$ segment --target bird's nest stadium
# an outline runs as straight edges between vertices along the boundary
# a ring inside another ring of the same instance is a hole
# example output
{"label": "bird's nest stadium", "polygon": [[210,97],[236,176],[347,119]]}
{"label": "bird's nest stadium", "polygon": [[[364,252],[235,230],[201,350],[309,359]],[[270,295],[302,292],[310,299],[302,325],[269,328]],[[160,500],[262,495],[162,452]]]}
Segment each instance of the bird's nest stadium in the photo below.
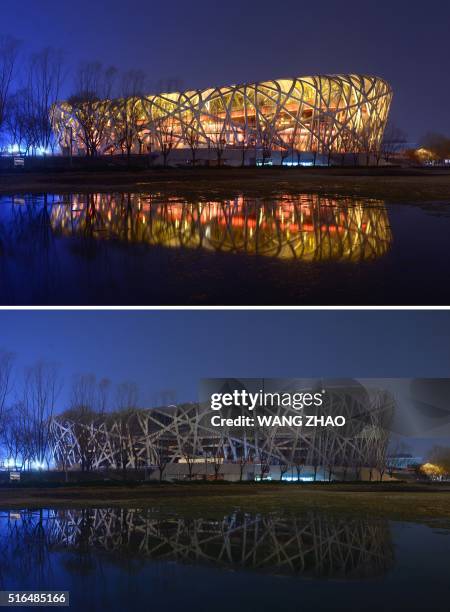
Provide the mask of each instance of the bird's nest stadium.
{"label": "bird's nest stadium", "polygon": [[[367,389],[355,381],[343,381],[327,388],[327,397],[321,413],[345,416],[345,427],[302,427],[292,426],[212,427],[210,407],[199,403],[144,410],[131,409],[117,413],[96,414],[81,408],[69,411],[55,418],[51,424],[52,450],[55,462],[60,468],[87,471],[112,470],[146,470],[150,477],[168,479],[217,478],[233,480],[262,478],[305,479],[361,479],[382,472],[385,468],[390,424],[394,410],[394,400],[387,392],[377,389]],[[268,409],[271,415],[295,414],[294,409],[278,406]]]}
{"label": "bird's nest stadium", "polygon": [[187,158],[186,150],[199,150],[203,156],[241,160],[245,164],[276,155],[283,161],[285,157],[298,162],[303,154],[308,153],[316,160],[336,154],[372,155],[379,149],[389,112],[393,92],[387,82],[378,77],[358,74],[339,75],[323,75],[280,79],[254,83],[154,95],[135,95],[131,97],[106,100],[97,98],[94,92],[88,92],[57,104],[52,115],[55,135],[63,151],[88,155],[109,154],[129,152],[162,154],[166,157],[171,152],[184,151],[178,159]]}

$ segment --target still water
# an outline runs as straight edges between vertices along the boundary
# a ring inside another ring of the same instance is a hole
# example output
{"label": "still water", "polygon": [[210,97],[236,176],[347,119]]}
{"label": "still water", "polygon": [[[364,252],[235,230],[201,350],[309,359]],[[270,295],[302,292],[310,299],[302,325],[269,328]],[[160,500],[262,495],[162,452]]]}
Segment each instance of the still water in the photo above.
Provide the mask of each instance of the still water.
{"label": "still water", "polygon": [[387,205],[382,201],[359,198],[334,198],[311,194],[283,195],[271,200],[241,196],[232,200],[194,201],[160,194],[117,193],[57,195],[0,196],[0,304],[73,305],[256,304],[450,304],[450,285],[442,281],[447,275],[450,258],[450,205],[420,207],[403,204]]}
{"label": "still water", "polygon": [[309,512],[299,515],[234,513],[217,519],[164,516],[152,509],[90,509],[81,510],[0,511],[0,590],[70,590],[71,610],[180,610],[200,612],[214,610],[315,610],[380,611],[448,610],[450,587],[450,530],[418,524]]}

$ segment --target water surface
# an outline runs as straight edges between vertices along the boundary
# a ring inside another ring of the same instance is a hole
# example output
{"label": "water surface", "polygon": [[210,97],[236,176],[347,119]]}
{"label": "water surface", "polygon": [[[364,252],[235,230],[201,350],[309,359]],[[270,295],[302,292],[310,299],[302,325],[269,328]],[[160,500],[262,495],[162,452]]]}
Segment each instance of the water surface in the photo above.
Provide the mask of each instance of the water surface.
{"label": "water surface", "polygon": [[253,198],[243,195],[232,200],[194,201],[160,194],[117,193],[57,195],[0,196],[0,304],[74,305],[255,304],[450,304],[450,285],[444,282],[450,260],[450,205],[419,207],[360,198],[333,198],[313,194],[281,195],[274,199]]}
{"label": "water surface", "polygon": [[196,611],[301,609],[308,610],[448,610],[449,581],[450,531],[412,523],[391,522],[384,519],[336,516],[310,511],[299,515],[234,513],[218,518],[163,515],[152,509],[110,509],[52,510],[44,509],[39,511],[4,511],[0,513],[0,589],[36,589],[69,590],[72,610],[96,610],[155,609]]}

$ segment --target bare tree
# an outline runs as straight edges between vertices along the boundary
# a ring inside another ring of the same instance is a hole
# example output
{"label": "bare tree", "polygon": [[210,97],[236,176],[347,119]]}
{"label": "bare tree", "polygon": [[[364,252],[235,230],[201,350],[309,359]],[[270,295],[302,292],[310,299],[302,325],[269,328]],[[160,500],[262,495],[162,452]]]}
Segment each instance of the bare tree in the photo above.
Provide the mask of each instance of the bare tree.
{"label": "bare tree", "polygon": [[274,131],[270,125],[262,121],[260,121],[257,126],[257,144],[261,147],[262,161],[262,165],[265,166],[267,162],[271,159],[272,155],[272,151],[274,146]]}
{"label": "bare tree", "polygon": [[96,411],[96,398],[97,384],[95,374],[81,374],[75,376],[72,383],[71,394],[71,408],[87,407],[94,412]]}
{"label": "bare tree", "polygon": [[51,423],[56,407],[56,401],[61,389],[61,384],[58,371],[54,365],[41,361],[26,370],[25,374],[23,394],[23,407],[25,415],[25,428],[27,435],[27,457],[36,462],[39,468],[49,464],[50,442]]}
{"label": "bare tree", "polygon": [[246,465],[252,460],[252,451],[248,441],[247,431],[244,430],[243,443],[238,445],[236,450],[237,460],[239,467],[239,481],[242,482],[245,469]]}
{"label": "bare tree", "polygon": [[298,437],[295,442],[292,446],[292,459],[291,461],[293,466],[294,466],[297,477],[297,482],[300,482],[302,472],[305,465],[305,459],[302,446],[301,447],[301,442]]}
{"label": "bare tree", "polygon": [[142,141],[140,134],[142,131],[142,98],[144,94],[145,75],[140,71],[131,70],[125,73],[121,79],[120,92],[120,97],[116,99],[112,102],[112,114],[114,118],[114,131],[116,143],[119,149],[125,151],[129,162],[132,150],[138,144],[141,153]]}
{"label": "bare tree", "polygon": [[213,466],[214,474],[214,479],[218,481],[219,474],[225,460],[225,451],[224,446],[225,438],[224,433],[222,430],[219,434],[219,437],[214,440],[214,447],[211,457]]}
{"label": "bare tree", "polygon": [[395,154],[396,154],[403,149],[407,141],[407,137],[405,132],[393,124],[388,122],[383,138],[380,149],[381,155],[386,160],[384,161],[389,162]]}
{"label": "bare tree", "polygon": [[191,151],[192,166],[195,167],[196,163],[197,152],[199,148],[200,144],[200,133],[197,128],[193,123],[184,126],[183,133],[183,139],[189,147]]}
{"label": "bare tree", "polygon": [[167,167],[170,154],[177,143],[179,139],[176,127],[176,119],[172,116],[165,116],[152,121],[152,130],[154,139],[156,142],[157,148],[163,157],[163,166]]}
{"label": "bare tree", "polygon": [[23,468],[25,455],[24,448],[24,443],[25,439],[24,434],[25,430],[23,420],[23,405],[20,403],[15,403],[7,412],[3,419],[3,425],[1,431],[1,442],[7,455],[8,460],[11,461],[10,467],[19,468]]}
{"label": "bare tree", "polygon": [[359,144],[357,148],[359,153],[364,154],[366,166],[370,166],[371,158],[379,159],[379,146],[378,141],[374,134],[373,126],[371,125],[370,121],[366,120],[362,126],[359,133]]}
{"label": "bare tree", "polygon": [[290,462],[294,467],[296,471],[297,478],[297,482],[300,482],[301,478],[301,473],[303,469],[305,462],[305,454],[303,448],[302,433],[300,428],[295,429],[295,438],[291,445]]}
{"label": "bare tree", "polygon": [[324,151],[327,156],[327,165],[329,168],[332,164],[334,159],[334,155],[338,149],[338,145],[336,136],[331,133],[328,136],[328,137],[324,146]]}
{"label": "bare tree", "polygon": [[181,450],[182,456],[187,466],[188,470],[188,479],[192,480],[194,476],[194,467],[196,460],[196,451],[194,443],[191,439],[184,439],[181,445]]}
{"label": "bare tree", "polygon": [[133,438],[133,428],[132,426],[133,416],[138,407],[138,389],[135,383],[128,381],[118,385],[117,390],[117,413],[119,452],[120,465],[121,465],[124,479],[126,477],[128,464],[130,456],[133,457],[134,467],[137,468],[137,458],[135,455],[135,446]]}
{"label": "bare tree", "polygon": [[84,374],[74,377],[72,384],[70,410],[66,412],[66,416],[74,422],[74,428],[76,439],[78,440],[81,468],[83,472],[92,470],[92,461],[95,454],[95,446],[94,425],[97,415],[97,390],[96,377],[91,374]]}
{"label": "bare tree", "polygon": [[33,143],[34,133],[33,127],[30,121],[29,106],[28,101],[30,97],[28,89],[24,88],[17,91],[13,94],[9,96],[5,113],[5,124],[9,137],[10,142],[16,147],[19,153],[28,152]]}
{"label": "bare tree", "polygon": [[241,149],[241,167],[245,167],[246,158],[246,154],[249,149],[255,147],[256,140],[254,135],[248,127],[246,123],[241,126],[240,130],[240,134],[239,146]]}
{"label": "bare tree", "polygon": [[100,62],[82,63],[77,71],[75,92],[68,100],[69,108],[79,127],[78,135],[85,150],[87,156],[94,156],[114,146],[112,137],[108,130],[111,117],[112,104],[111,100],[116,73],[116,68],[110,67],[105,69]]}
{"label": "bare tree", "polygon": [[53,127],[56,110],[56,103],[59,99],[63,80],[63,59],[62,52],[48,47],[40,52],[32,55],[29,64],[27,89],[31,97],[30,112],[35,131],[35,146],[40,148],[45,152],[50,149],[54,151],[55,145]]}
{"label": "bare tree", "polygon": [[168,446],[168,441],[164,437],[160,436],[157,440],[154,445],[154,449],[156,464],[158,468],[159,474],[159,481],[162,482],[163,481],[164,473],[170,460],[170,452]]}
{"label": "bare tree", "polygon": [[270,466],[268,454],[261,450],[259,450],[258,455],[258,457],[260,465],[260,479],[262,482],[265,478],[270,472]]}
{"label": "bare tree", "polygon": [[290,466],[288,462],[286,461],[282,461],[279,466],[280,472],[280,476],[279,478],[280,482],[282,481],[284,476],[289,469]]}
{"label": "bare tree", "polygon": [[441,161],[450,157],[450,138],[442,134],[436,133],[428,133],[422,140],[422,145],[425,149],[429,150],[437,161]]}
{"label": "bare tree", "polygon": [[[328,482],[331,482],[333,476],[334,470],[336,464],[337,456],[335,445],[336,440],[332,427],[323,427],[320,435],[321,440],[321,444],[323,451],[323,457],[324,467],[326,467],[328,471]],[[325,469],[324,474],[325,476]]]}
{"label": "bare tree", "polygon": [[291,132],[286,140],[286,143],[291,152],[292,160],[294,159],[294,154],[296,157],[297,165],[300,165],[301,158],[305,148],[305,140],[300,130],[298,121],[296,121],[294,126]]}
{"label": "bare tree", "polygon": [[295,457],[294,467],[295,467],[297,479],[297,482],[300,482],[301,478],[301,474],[304,467],[304,461],[300,454],[300,456]]}
{"label": "bare tree", "polygon": [[439,469],[440,475],[447,478],[450,474],[450,447],[446,447],[437,445],[432,448],[429,457],[429,461]]}
{"label": "bare tree", "polygon": [[5,351],[0,351],[0,432],[2,428],[3,418],[4,418],[7,406],[7,399],[12,387],[12,379],[13,361],[14,357],[12,353]]}
{"label": "bare tree", "polygon": [[6,107],[14,75],[14,72],[19,50],[19,43],[16,39],[9,37],[1,37],[0,40],[0,132],[2,131],[5,119]]}
{"label": "bare tree", "polygon": [[214,149],[216,154],[217,161],[217,165],[220,167],[222,165],[224,153],[227,146],[226,131],[226,126],[225,122],[220,120],[216,120],[214,124],[211,126],[211,130],[208,135],[209,147]]}
{"label": "bare tree", "polygon": [[118,411],[122,411],[132,409],[136,409],[138,405],[139,392],[136,383],[129,381],[120,383],[117,387],[116,398],[116,407]]}
{"label": "bare tree", "polygon": [[99,414],[104,414],[109,408],[109,397],[111,386],[111,381],[107,378],[102,378],[98,384],[98,393],[97,391],[98,396],[97,407]]}

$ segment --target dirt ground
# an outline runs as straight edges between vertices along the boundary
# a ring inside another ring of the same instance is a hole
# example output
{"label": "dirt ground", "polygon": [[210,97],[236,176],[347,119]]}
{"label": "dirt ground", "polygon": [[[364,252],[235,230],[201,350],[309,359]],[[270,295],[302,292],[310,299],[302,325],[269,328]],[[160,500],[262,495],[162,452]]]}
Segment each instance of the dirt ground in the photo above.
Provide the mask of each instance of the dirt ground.
{"label": "dirt ground", "polygon": [[232,197],[243,192],[249,197],[275,197],[281,194],[313,192],[330,195],[346,195],[405,202],[450,202],[450,172],[444,169],[354,168],[337,169],[333,168],[208,168],[131,170],[120,168],[90,171],[48,171],[39,173],[18,171],[0,173],[0,194],[105,192],[122,191],[157,192],[197,199],[218,197],[223,198]]}
{"label": "dirt ground", "polygon": [[247,484],[158,484],[127,486],[96,485],[84,486],[64,486],[47,488],[7,487],[0,488],[0,509],[9,509],[51,507],[152,507],[162,512],[179,512],[184,514],[221,515],[237,509],[250,512],[302,512],[310,510],[320,510],[332,512],[356,513],[360,515],[379,516],[397,520],[441,521],[450,522],[450,486],[391,484],[324,484],[320,485],[270,484],[251,483]]}

